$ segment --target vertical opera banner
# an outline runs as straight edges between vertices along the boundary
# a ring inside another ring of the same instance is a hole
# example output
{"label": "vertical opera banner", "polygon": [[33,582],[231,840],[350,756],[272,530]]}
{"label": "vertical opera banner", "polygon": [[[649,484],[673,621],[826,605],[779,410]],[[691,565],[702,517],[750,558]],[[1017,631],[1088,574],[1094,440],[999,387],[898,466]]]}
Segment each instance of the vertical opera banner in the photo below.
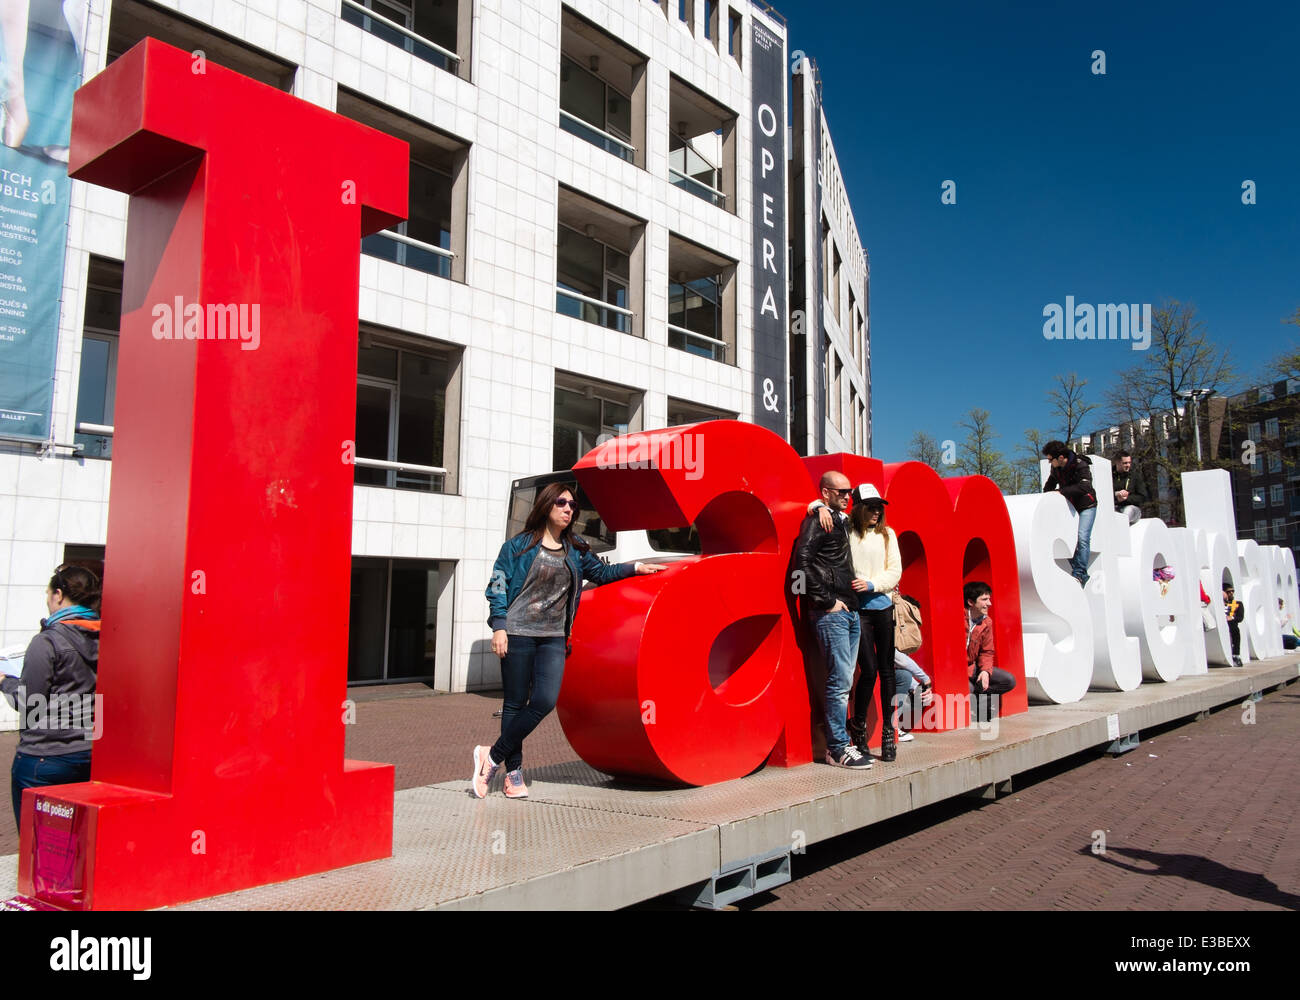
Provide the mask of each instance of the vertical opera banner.
{"label": "vertical opera banner", "polygon": [[[18,890],[31,895],[73,856],[76,905],[93,909],[153,907],[292,878],[392,854],[393,767],[343,759],[353,467],[341,461],[341,446],[355,435],[359,239],[405,218],[409,151],[403,142],[148,38],[84,86],[75,96],[71,176],[130,194],[99,682],[103,711],[90,782],[39,790],[48,817],[67,821],[46,843],[34,835],[35,790],[23,794]],[[234,334],[229,324],[242,315],[256,317],[256,339]]]}
{"label": "vertical opera banner", "polygon": [[0,436],[36,441],[52,439],[53,391],[67,235],[70,184],[67,169],[73,94],[80,79],[86,0],[69,0],[65,4],[6,0],[0,6]]}
{"label": "vertical opera banner", "polygon": [[752,117],[750,123],[751,144],[753,313],[752,317],[754,422],[788,440],[789,435],[788,392],[788,334],[786,154],[786,64],[784,40],[753,15],[751,45]]}

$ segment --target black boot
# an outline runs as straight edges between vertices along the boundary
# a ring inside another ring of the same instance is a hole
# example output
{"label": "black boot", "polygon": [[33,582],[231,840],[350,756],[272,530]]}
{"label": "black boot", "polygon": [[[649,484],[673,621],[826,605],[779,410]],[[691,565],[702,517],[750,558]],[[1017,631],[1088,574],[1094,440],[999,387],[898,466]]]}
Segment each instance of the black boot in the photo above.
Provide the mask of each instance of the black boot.
{"label": "black boot", "polygon": [[864,755],[869,755],[867,731],[865,725],[860,724],[855,720],[851,719],[848,723],[848,730],[852,744]]}
{"label": "black boot", "polygon": [[895,732],[892,726],[886,726],[882,727],[882,736],[881,759],[884,762],[891,762],[896,761],[897,750],[896,745]]}

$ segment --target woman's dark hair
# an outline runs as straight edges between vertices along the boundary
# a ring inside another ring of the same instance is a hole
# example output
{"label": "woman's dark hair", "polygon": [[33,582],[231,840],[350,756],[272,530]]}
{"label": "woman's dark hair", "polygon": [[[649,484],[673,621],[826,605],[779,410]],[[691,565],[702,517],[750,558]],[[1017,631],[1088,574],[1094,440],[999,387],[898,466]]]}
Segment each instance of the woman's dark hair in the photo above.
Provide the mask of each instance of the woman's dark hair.
{"label": "woman's dark hair", "polygon": [[101,596],[100,581],[94,573],[84,567],[73,565],[66,565],[58,567],[49,582],[49,590],[61,592],[64,598],[74,603],[98,612]]}
{"label": "woman's dark hair", "polygon": [[[873,530],[884,538],[889,534],[886,525],[886,510],[884,505],[878,502],[855,500],[850,511],[850,519],[853,530],[860,538],[865,536],[867,530]],[[880,510],[880,516],[874,527],[869,529],[868,524],[869,512],[872,507]]]}
{"label": "woman's dark hair", "polygon": [[564,482],[557,482],[548,485],[542,489],[525,522],[523,533],[528,533],[532,536],[524,552],[540,543],[552,509],[557,499],[567,491],[574,500],[573,517],[560,535],[560,541],[566,548],[571,544],[581,552],[586,552],[589,548],[588,542],[572,530],[577,520],[576,491],[574,487]]}

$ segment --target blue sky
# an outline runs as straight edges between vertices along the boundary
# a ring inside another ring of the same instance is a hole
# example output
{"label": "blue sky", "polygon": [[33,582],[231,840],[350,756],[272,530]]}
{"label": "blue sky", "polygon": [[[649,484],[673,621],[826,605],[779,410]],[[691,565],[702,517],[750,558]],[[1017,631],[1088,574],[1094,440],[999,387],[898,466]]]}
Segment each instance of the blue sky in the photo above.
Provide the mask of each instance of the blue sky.
{"label": "blue sky", "polygon": [[[973,405],[990,410],[1003,452],[1017,450],[1027,426],[1051,430],[1046,394],[1054,373],[1074,371],[1089,380],[1089,401],[1138,357],[1127,342],[1045,341],[1043,308],[1072,294],[1079,303],[1190,301],[1219,343],[1227,343],[1249,383],[1296,333],[1279,321],[1300,307],[1300,5],[1268,2],[1248,5],[1147,2],[899,3],[787,0],[775,4],[790,24],[790,50],[802,49],[818,63],[824,87],[824,105],[859,228],[870,255],[875,456],[900,461],[915,430],[961,441],[958,422]],[[956,205],[940,204],[941,183],[956,181]],[[1242,181],[1255,181],[1257,204],[1242,205]],[[1105,76],[1091,72],[1096,48],[1105,51]]]}

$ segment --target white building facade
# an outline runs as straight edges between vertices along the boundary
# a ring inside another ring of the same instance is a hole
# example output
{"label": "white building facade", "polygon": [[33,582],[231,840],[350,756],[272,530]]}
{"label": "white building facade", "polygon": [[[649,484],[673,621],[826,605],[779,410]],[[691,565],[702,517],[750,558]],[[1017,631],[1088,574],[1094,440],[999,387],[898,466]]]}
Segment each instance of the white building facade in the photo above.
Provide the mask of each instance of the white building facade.
{"label": "white building facade", "polygon": [[[521,477],[569,467],[603,435],[722,417],[753,420],[762,405],[752,329],[764,262],[756,256],[755,145],[766,125],[754,105],[755,38],[778,47],[785,73],[786,27],[777,13],[752,3],[705,0],[106,0],[91,7],[84,47],[84,79],[148,34],[392,134],[412,146],[409,221],[362,243],[349,680],[355,683],[424,680],[450,692],[499,687],[499,663],[490,651],[484,590],[505,531],[512,484]],[[0,646],[25,645],[36,629],[50,572],[66,560],[112,569],[130,553],[106,553],[114,378],[127,198],[74,181],[55,377],[52,443],[0,443]],[[865,451],[871,435],[861,352],[851,397],[867,414],[835,423],[825,445]],[[840,306],[867,311],[860,243],[848,269]],[[780,244],[787,240],[785,158],[779,156]],[[853,337],[828,324],[842,357],[854,357]],[[776,298],[783,329],[790,307],[783,273]],[[789,422],[789,396],[782,396],[780,420]],[[831,224],[857,238],[833,210]],[[790,118],[782,106],[779,145]]]}

